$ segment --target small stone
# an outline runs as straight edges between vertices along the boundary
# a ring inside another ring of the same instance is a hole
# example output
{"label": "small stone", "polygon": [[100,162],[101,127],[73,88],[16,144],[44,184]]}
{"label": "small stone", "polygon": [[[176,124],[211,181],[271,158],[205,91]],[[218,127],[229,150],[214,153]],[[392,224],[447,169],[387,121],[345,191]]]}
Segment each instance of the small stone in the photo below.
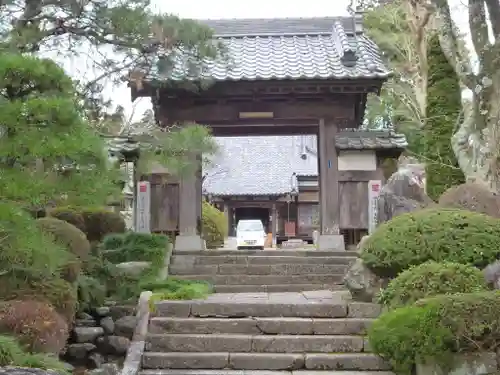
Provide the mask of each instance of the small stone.
{"label": "small stone", "polygon": [[344,278],[344,284],[350,292],[353,300],[364,302],[374,302],[379,291],[386,286],[387,280],[381,278],[376,275],[366,266],[361,258],[358,258],[349,269]]}
{"label": "small stone", "polygon": [[104,356],[97,352],[93,352],[88,358],[88,364],[89,368],[98,368],[102,366],[104,362]]}
{"label": "small stone", "polygon": [[89,320],[93,320],[93,316],[87,313],[83,312],[79,312],[76,317],[78,318],[76,319]]}
{"label": "small stone", "polygon": [[102,327],[75,327],[73,331],[74,332],[75,340],[78,343],[90,343],[94,342],[97,338],[103,335],[104,335],[104,331]]}
{"label": "small stone", "polygon": [[147,270],[151,267],[151,263],[150,262],[140,261],[131,261],[133,262],[129,262],[119,263],[114,266],[124,274],[132,276],[140,276],[143,272]]}
{"label": "small stone", "polygon": [[103,318],[102,318],[100,322],[100,326],[104,329],[105,334],[109,335],[113,334],[115,328],[115,324],[112,318],[113,317],[108,316]]}
{"label": "small stone", "polygon": [[129,306],[118,305],[110,307],[110,316],[114,319],[116,324],[117,320],[123,317],[136,314],[136,306]]}
{"label": "small stone", "polygon": [[90,352],[96,349],[95,345],[91,343],[77,343],[73,344],[70,344],[67,349],[66,353],[69,358],[71,359],[78,360],[82,360],[86,358],[89,352]]}
{"label": "small stone", "polygon": [[99,368],[92,370],[88,372],[88,375],[116,375],[119,373],[119,369],[117,365],[115,364],[109,363],[105,363],[107,364],[104,364]]}
{"label": "small stone", "polygon": [[110,313],[110,307],[108,306],[103,306],[95,309],[95,313],[99,316],[102,317],[108,316]]}
{"label": "small stone", "polygon": [[130,341],[128,338],[121,336],[107,336],[105,337],[100,337],[97,341],[97,345],[101,353],[111,355],[125,355],[130,345]]}
{"label": "small stone", "polygon": [[128,337],[126,338],[132,339],[135,329],[137,325],[137,320],[136,316],[125,316],[115,321],[115,334],[119,336]]}
{"label": "small stone", "polygon": [[75,326],[80,327],[96,327],[97,325],[97,323],[95,319],[76,319],[75,322]]}

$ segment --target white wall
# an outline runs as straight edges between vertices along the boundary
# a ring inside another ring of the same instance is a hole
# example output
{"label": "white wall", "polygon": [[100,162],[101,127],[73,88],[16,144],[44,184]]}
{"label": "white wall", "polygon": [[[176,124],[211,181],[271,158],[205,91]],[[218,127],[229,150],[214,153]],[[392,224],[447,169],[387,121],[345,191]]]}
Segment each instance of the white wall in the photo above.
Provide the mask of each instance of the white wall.
{"label": "white wall", "polygon": [[376,156],[375,151],[368,150],[356,151],[340,151],[338,155],[338,171],[374,171],[377,169]]}

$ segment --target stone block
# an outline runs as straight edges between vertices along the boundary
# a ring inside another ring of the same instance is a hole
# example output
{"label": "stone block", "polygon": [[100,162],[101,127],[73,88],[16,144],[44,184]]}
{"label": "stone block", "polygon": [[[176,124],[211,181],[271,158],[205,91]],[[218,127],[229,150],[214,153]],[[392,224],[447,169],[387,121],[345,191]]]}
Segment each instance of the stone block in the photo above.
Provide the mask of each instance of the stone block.
{"label": "stone block", "polygon": [[144,353],[142,361],[142,368],[147,369],[223,369],[227,367],[229,358],[229,353],[204,353],[197,352],[193,353]]}
{"label": "stone block", "polygon": [[155,316],[164,317],[162,316],[169,317],[186,317],[190,316],[191,310],[191,303],[188,301],[161,301],[156,303],[155,302],[155,307],[154,314]]}
{"label": "stone block", "polygon": [[229,335],[219,334],[210,334],[206,335],[196,334],[149,334],[146,341],[147,351],[156,352],[230,352],[250,352],[252,344],[252,336],[248,335],[241,335],[233,334]]}
{"label": "stone block", "polygon": [[373,354],[353,353],[307,353],[305,356],[305,368],[312,370],[346,370],[351,371],[390,370],[391,366],[378,356]]}
{"label": "stone block", "polygon": [[342,318],[337,319],[312,319],[313,326],[313,330],[314,334],[327,335],[363,335],[372,322],[372,319],[364,319]]}
{"label": "stone block", "polygon": [[304,366],[304,355],[299,353],[284,354],[278,353],[229,353],[229,360],[230,368],[238,370],[289,370],[302,369]]}
{"label": "stone block", "polygon": [[381,311],[381,305],[373,303],[365,302],[349,302],[348,305],[348,318],[376,318],[380,315]]}
{"label": "stone block", "polygon": [[314,333],[313,328],[313,320],[310,318],[306,318],[275,317],[271,318],[255,318],[256,326],[262,334],[281,334],[296,335],[300,334],[304,335],[311,335]]}
{"label": "stone block", "polygon": [[319,251],[338,251],[345,250],[344,236],[340,235],[332,235],[320,234],[318,238],[317,247]]}
{"label": "stone block", "polygon": [[181,235],[176,236],[174,248],[174,252],[179,251],[201,251],[205,250],[205,243],[203,239],[198,235]]}
{"label": "stone block", "polygon": [[192,318],[178,318],[174,317],[170,318],[157,317],[150,319],[149,332],[157,334],[162,333],[184,333],[199,334],[222,333],[232,333],[257,334],[261,332],[257,326],[257,321],[251,318],[243,319],[217,318],[194,319]]}
{"label": "stone block", "polygon": [[254,336],[252,343],[252,352],[280,353],[298,353],[313,352],[320,353],[343,352],[361,352],[363,348],[363,340],[361,337],[349,336],[299,335],[290,336],[286,335],[278,335],[274,336]]}

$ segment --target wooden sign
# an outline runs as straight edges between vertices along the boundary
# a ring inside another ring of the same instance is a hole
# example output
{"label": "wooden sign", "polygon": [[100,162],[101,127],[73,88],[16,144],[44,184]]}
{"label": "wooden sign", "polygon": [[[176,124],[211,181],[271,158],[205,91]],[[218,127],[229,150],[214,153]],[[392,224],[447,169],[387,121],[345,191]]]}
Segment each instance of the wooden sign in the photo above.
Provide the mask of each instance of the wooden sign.
{"label": "wooden sign", "polygon": [[368,231],[370,235],[375,229],[377,225],[378,221],[378,197],[380,193],[382,186],[382,182],[379,180],[370,180],[368,183],[368,213],[369,225]]}

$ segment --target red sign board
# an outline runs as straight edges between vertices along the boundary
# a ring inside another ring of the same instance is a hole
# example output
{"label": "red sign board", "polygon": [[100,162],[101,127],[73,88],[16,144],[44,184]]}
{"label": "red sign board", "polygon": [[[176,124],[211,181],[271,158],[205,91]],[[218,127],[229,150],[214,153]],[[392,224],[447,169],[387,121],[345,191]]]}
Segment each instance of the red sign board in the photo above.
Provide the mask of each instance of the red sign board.
{"label": "red sign board", "polygon": [[285,222],[285,235],[289,237],[291,236],[295,236],[296,235],[295,230],[295,222],[293,221],[289,221]]}
{"label": "red sign board", "polygon": [[145,184],[140,184],[139,186],[139,190],[142,194],[143,193],[147,192],[147,185]]}
{"label": "red sign board", "polygon": [[378,184],[372,184],[372,192],[379,192],[380,188],[380,185]]}

